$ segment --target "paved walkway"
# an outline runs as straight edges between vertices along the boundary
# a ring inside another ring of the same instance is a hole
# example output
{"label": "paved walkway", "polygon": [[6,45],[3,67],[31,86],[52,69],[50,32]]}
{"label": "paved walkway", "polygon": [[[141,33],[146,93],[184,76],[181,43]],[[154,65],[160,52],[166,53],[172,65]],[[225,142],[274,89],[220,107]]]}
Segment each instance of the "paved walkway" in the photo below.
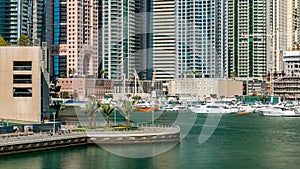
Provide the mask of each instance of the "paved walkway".
{"label": "paved walkway", "polygon": [[0,138],[0,146],[14,145],[19,144],[36,143],[40,142],[51,141],[67,139],[74,138],[81,138],[86,137],[86,133],[74,132],[72,133],[64,134],[58,135],[60,134],[50,135],[45,133],[39,134],[41,133],[37,133],[28,135],[19,136],[15,135],[14,136],[10,135],[5,136],[2,134]]}
{"label": "paved walkway", "polygon": [[50,135],[46,133],[33,133],[25,135],[23,133],[19,135],[17,133],[11,134],[1,134],[0,137],[0,146],[5,146],[21,144],[26,144],[42,142],[49,141],[61,140],[74,138],[93,137],[99,137],[97,138],[106,137],[122,137],[141,136],[162,135],[169,134],[173,134],[180,133],[180,129],[179,126],[175,125],[169,126],[171,125],[146,125],[144,126],[140,126],[138,127],[142,129],[140,130],[131,130],[127,131],[125,130],[121,131],[117,131],[100,129],[94,129],[88,130],[85,132],[75,132],[71,133],[61,134],[56,133],[55,135]]}

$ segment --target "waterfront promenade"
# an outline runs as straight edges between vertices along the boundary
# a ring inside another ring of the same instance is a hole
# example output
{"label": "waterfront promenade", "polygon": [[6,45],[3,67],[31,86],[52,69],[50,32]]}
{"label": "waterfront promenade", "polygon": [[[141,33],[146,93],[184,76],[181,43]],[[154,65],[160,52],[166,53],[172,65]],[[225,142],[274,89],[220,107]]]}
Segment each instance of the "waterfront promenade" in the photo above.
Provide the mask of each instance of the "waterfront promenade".
{"label": "waterfront promenade", "polygon": [[89,139],[88,141],[89,143],[104,144],[121,144],[142,143],[151,143],[168,142],[172,142],[179,141],[180,139],[180,127],[177,125],[152,125],[144,124],[146,125],[138,126],[143,130],[124,130],[120,131],[100,130],[102,129],[94,130],[88,130],[87,129],[86,134]]}
{"label": "waterfront promenade", "polygon": [[137,130],[128,130],[116,131],[100,129],[88,129],[84,132],[78,132],[66,133],[62,134],[56,133],[54,135],[47,133],[30,133],[26,134],[22,133],[18,134],[17,133],[11,134],[0,134],[0,155],[6,155],[19,153],[24,152],[28,152],[51,149],[74,146],[80,145],[93,144],[126,144],[149,143],[178,142],[179,142],[180,138],[180,130],[179,126],[175,125],[145,125]]}
{"label": "waterfront promenade", "polygon": [[40,133],[24,134],[19,134],[21,135],[16,134],[12,135],[13,134],[1,134],[0,141],[0,147],[4,146],[8,146],[22,144],[29,144],[43,142],[60,140],[69,139],[79,138],[83,138],[87,136],[86,135],[84,132],[72,132],[74,133],[60,134],[56,133],[55,135],[51,135],[47,133]]}

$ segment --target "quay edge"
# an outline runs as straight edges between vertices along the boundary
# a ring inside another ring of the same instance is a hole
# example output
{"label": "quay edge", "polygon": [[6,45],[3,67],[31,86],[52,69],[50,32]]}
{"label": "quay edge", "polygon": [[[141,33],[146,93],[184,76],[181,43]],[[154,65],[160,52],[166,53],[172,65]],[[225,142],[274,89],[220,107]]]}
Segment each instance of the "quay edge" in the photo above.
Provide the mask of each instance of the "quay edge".
{"label": "quay edge", "polygon": [[31,136],[29,136],[25,139],[20,138],[16,137],[12,138],[0,138],[0,156],[30,152],[40,151],[45,150],[62,148],[76,146],[95,144],[100,145],[112,145],[119,144],[117,145],[128,144],[135,144],[168,143],[172,142],[179,143],[180,141],[180,129],[176,130],[150,133],[138,134],[134,133],[130,134],[127,133],[105,134],[85,133],[76,133],[50,136],[46,135],[42,136],[38,134]]}

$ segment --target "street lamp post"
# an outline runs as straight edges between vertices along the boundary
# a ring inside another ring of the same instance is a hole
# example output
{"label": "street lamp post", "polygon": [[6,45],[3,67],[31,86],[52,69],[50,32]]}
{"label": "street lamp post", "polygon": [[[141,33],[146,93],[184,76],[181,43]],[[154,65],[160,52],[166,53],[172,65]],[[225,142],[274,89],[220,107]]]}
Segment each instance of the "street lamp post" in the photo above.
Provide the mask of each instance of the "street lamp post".
{"label": "street lamp post", "polygon": [[53,112],[53,116],[54,120],[53,125],[53,135],[55,135],[55,118],[56,112]]}

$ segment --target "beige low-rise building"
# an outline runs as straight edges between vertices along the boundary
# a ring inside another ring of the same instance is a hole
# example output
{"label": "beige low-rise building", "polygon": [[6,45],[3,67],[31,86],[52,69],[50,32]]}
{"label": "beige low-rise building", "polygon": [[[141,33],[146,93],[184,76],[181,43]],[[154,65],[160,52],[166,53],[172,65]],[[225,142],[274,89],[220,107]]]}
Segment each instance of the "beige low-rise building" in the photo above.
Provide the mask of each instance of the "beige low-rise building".
{"label": "beige low-rise building", "polygon": [[228,97],[234,95],[242,95],[243,86],[243,82],[229,79],[206,78],[205,78],[185,78],[181,79],[177,79],[170,81],[169,88],[169,95],[188,95],[198,97],[206,97],[214,95],[214,96],[219,97],[223,97],[221,96]]}
{"label": "beige low-rise building", "polygon": [[49,99],[48,90],[48,80],[49,75],[47,71],[48,67],[46,63],[47,63],[47,52],[44,56],[41,47],[8,47],[0,47],[0,117],[1,120],[5,120],[17,122],[21,122],[40,123],[43,113],[47,113],[49,109],[48,103]]}
{"label": "beige low-rise building", "polygon": [[97,98],[101,99],[103,98],[105,94],[112,93],[113,91],[113,85],[114,85],[112,80],[105,79],[89,78],[59,78],[56,85],[61,87],[60,88],[60,93],[65,92],[69,92],[70,96],[75,93],[76,93],[77,97],[72,99],[77,100],[85,100],[89,98],[87,97],[94,96]]}

